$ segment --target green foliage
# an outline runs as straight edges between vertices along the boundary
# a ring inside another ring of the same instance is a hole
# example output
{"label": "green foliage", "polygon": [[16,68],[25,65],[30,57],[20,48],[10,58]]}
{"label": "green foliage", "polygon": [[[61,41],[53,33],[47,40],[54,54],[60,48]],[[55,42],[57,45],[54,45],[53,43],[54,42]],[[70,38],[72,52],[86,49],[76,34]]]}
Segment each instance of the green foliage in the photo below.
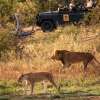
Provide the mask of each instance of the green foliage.
{"label": "green foliage", "polygon": [[4,27],[5,26],[7,22],[8,22],[10,17],[14,12],[14,5],[16,4],[14,0],[0,0],[0,25],[1,23]]}
{"label": "green foliage", "polygon": [[15,47],[14,44],[15,40],[14,39],[14,35],[12,33],[8,32],[8,30],[7,30],[4,32],[0,33],[0,56],[2,59],[3,61],[3,59],[8,60],[4,58],[8,57],[6,56],[8,55],[8,51],[14,50],[12,49]]}
{"label": "green foliage", "polygon": [[0,15],[3,16],[4,16],[10,13],[12,6],[8,4],[8,3],[4,1],[0,1]]}
{"label": "green foliage", "polygon": [[88,24],[93,25],[100,24],[100,0],[99,0],[96,6],[96,7],[91,10],[90,11],[85,17],[85,21],[87,25]]}
{"label": "green foliage", "polygon": [[20,86],[15,82],[10,80],[9,82],[7,81],[0,81],[0,95],[1,95],[4,94],[2,95],[9,94],[17,93],[17,95],[20,91],[16,89]]}
{"label": "green foliage", "polygon": [[[98,95],[99,97],[100,93],[100,84],[97,82],[99,82],[99,78],[97,81],[94,81],[94,79],[90,80],[91,79],[87,80],[84,81],[86,81],[85,84],[80,82],[80,80],[64,80],[60,81],[59,85],[60,83],[62,86],[60,87],[62,94],[59,95],[63,95],[63,93],[66,93],[67,96],[74,96],[78,95],[76,96],[80,95],[78,96],[83,95],[95,95],[97,96]],[[3,94],[1,95],[9,94],[13,94],[22,95],[24,91],[23,88],[26,88],[22,85],[17,83],[16,81],[12,80],[8,81],[5,80],[1,81],[0,82],[0,95]],[[39,93],[37,94],[42,93],[43,93],[43,88],[41,84],[40,83],[36,83],[38,84],[35,84],[34,91],[34,93]],[[49,87],[51,88],[47,88],[47,90],[49,93],[53,95],[57,95],[58,93],[54,87]],[[30,90],[30,86],[29,89]],[[28,92],[30,93],[30,91]],[[92,85],[93,84],[95,85]]]}

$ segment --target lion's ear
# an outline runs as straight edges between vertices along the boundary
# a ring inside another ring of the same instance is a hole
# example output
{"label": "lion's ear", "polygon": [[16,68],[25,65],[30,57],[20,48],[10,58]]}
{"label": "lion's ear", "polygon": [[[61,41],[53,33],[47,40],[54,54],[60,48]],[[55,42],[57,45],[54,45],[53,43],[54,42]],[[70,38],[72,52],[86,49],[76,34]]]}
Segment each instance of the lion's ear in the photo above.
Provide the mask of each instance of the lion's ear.
{"label": "lion's ear", "polygon": [[56,54],[60,60],[62,58],[63,52],[62,50],[56,50]]}
{"label": "lion's ear", "polygon": [[56,50],[56,54],[62,54],[62,50]]}
{"label": "lion's ear", "polygon": [[58,54],[62,54],[66,53],[66,50],[56,50],[57,55]]}
{"label": "lion's ear", "polygon": [[66,50],[62,50],[63,54],[67,52],[70,52]]}

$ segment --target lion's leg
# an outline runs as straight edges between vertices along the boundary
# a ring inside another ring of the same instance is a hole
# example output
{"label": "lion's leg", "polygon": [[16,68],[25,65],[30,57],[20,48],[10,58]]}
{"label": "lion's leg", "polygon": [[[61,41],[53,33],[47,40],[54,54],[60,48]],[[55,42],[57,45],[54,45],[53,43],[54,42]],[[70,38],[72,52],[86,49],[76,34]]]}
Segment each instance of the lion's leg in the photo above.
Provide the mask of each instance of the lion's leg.
{"label": "lion's leg", "polygon": [[93,60],[89,63],[94,67],[96,66],[96,64],[94,60]]}
{"label": "lion's leg", "polygon": [[86,60],[83,62],[84,66],[84,70],[86,73],[87,70],[87,66],[89,62],[89,61]]}
{"label": "lion's leg", "polygon": [[[95,69],[100,70],[98,69],[99,67],[93,58],[90,63],[93,67]],[[94,75],[96,75],[96,70],[93,70]]]}
{"label": "lion's leg", "polygon": [[31,84],[31,95],[33,95],[34,83],[33,81]]}
{"label": "lion's leg", "polygon": [[28,94],[27,93],[28,85],[28,81],[26,80],[24,80],[24,95]]}
{"label": "lion's leg", "polygon": [[87,74],[87,66],[89,63],[90,62],[86,60],[83,62],[84,66],[84,78],[86,78]]}
{"label": "lion's leg", "polygon": [[72,65],[70,63],[66,63],[63,67],[64,68],[68,67],[66,68],[68,68]]}
{"label": "lion's leg", "polygon": [[70,63],[66,63],[63,67],[62,72],[66,72],[65,71],[66,66],[68,68],[72,65]]}
{"label": "lion's leg", "polygon": [[53,77],[49,79],[50,83],[52,83],[55,88],[58,89],[58,88],[55,82],[54,81]]}
{"label": "lion's leg", "polygon": [[68,68],[72,65],[70,63],[66,63],[61,70],[61,72],[65,73],[66,72],[65,68]]}
{"label": "lion's leg", "polygon": [[42,82],[43,88],[43,92],[46,93],[47,93],[47,86],[46,81],[44,81]]}

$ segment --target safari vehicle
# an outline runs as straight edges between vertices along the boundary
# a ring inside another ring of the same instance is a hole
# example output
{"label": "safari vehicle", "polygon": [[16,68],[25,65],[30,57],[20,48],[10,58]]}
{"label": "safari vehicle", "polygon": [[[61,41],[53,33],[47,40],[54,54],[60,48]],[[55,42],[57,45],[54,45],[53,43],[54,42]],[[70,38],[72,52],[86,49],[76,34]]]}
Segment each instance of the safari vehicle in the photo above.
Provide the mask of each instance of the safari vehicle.
{"label": "safari vehicle", "polygon": [[40,27],[41,27],[41,28],[44,32],[47,31],[52,31],[58,27],[56,26],[63,25],[69,23],[77,23],[81,21],[81,19],[83,19],[85,14],[89,11],[86,9],[84,9],[86,8],[80,5],[77,5],[71,12],[68,8],[68,7],[59,8],[59,10],[55,11],[51,11],[39,13],[36,17],[36,25]]}

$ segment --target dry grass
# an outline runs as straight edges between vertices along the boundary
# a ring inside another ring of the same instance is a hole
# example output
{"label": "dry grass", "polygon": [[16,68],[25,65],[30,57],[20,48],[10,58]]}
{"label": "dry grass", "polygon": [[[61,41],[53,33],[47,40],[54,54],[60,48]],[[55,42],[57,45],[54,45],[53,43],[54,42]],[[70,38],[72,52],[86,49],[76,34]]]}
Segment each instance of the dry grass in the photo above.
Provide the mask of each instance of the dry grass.
{"label": "dry grass", "polygon": [[[23,51],[24,52],[24,56],[22,60],[18,59],[15,59],[14,53],[13,51],[9,53],[10,57],[9,57],[8,61],[4,62],[0,62],[0,78],[3,79],[14,79],[20,75],[22,73],[30,72],[43,71],[51,71],[56,76],[60,76],[64,77],[64,76],[69,79],[77,78],[77,76],[82,77],[83,75],[83,71],[82,64],[78,64],[74,65],[68,69],[66,69],[65,73],[59,73],[59,69],[61,68],[62,64],[59,62],[53,62],[50,58],[56,49],[64,49],[72,51],[81,51],[94,53],[95,51],[95,55],[98,60],[100,59],[100,50],[99,52],[100,46],[100,37],[99,32],[100,30],[98,26],[91,27],[93,26],[85,27],[81,26],[79,27],[71,25],[70,25],[63,28],[59,27],[55,32],[48,33],[44,33],[40,31],[36,32],[35,33],[32,37],[27,38],[23,39],[23,41],[21,45],[24,45],[25,47]],[[92,75],[93,77],[95,72],[96,76],[100,74],[98,68],[96,69],[89,65],[88,71],[89,69],[88,76]],[[87,39],[92,36],[98,34],[98,37],[88,40]]]}

